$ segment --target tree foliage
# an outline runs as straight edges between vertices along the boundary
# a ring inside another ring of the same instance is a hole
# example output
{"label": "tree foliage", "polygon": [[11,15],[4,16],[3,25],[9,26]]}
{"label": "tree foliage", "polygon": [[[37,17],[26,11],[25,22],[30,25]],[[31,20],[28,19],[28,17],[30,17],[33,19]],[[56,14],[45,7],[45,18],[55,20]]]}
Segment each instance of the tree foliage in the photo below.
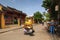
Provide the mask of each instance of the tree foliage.
{"label": "tree foliage", "polygon": [[49,9],[51,6],[51,0],[43,0],[42,8],[43,6],[45,9]]}
{"label": "tree foliage", "polygon": [[35,11],[33,18],[34,16],[35,23],[39,23],[42,22],[43,18],[43,16],[38,10],[36,13]]}
{"label": "tree foliage", "polygon": [[44,13],[44,15],[46,18],[46,20],[50,20],[51,19],[50,16],[52,16],[48,13]]}
{"label": "tree foliage", "polygon": [[42,19],[43,16],[42,15],[38,10],[35,14],[34,12],[34,19]]}
{"label": "tree foliage", "polygon": [[[57,19],[57,14],[55,10],[56,2],[57,1],[49,0],[43,0],[43,2],[42,7],[43,7],[50,13],[51,19]],[[48,9],[50,10],[47,10]]]}

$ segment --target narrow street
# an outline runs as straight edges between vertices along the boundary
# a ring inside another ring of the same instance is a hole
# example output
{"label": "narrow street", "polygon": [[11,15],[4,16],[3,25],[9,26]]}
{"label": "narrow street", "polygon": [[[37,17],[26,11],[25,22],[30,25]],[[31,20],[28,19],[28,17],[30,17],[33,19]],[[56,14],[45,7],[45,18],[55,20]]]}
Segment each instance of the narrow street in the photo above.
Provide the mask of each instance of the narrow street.
{"label": "narrow street", "polygon": [[53,40],[51,36],[52,35],[50,35],[46,32],[45,27],[40,24],[34,24],[34,29],[35,31],[34,36],[24,35],[23,29],[20,29],[11,31],[4,33],[0,34],[0,40]]}

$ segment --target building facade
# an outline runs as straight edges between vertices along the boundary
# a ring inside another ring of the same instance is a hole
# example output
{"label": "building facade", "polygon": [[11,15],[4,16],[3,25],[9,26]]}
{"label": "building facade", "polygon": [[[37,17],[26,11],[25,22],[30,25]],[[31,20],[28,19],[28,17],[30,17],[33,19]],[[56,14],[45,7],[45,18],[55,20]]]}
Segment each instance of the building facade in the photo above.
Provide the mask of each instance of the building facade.
{"label": "building facade", "polygon": [[20,27],[21,24],[23,24],[26,16],[26,14],[21,11],[15,9],[7,6],[8,7],[6,7],[2,5],[0,5],[0,28],[6,28],[13,27],[17,26],[15,27]]}

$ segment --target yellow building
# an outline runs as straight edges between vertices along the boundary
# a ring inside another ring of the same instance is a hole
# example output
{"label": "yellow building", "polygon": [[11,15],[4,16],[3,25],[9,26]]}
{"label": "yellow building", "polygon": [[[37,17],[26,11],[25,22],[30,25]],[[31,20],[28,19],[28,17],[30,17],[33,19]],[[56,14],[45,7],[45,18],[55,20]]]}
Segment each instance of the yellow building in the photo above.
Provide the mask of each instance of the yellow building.
{"label": "yellow building", "polygon": [[[15,27],[15,26],[20,27],[20,24],[24,22],[26,16],[26,14],[21,11],[15,9],[10,7],[5,7],[2,5],[0,5],[0,28],[4,28]],[[22,20],[23,22],[21,22]]]}

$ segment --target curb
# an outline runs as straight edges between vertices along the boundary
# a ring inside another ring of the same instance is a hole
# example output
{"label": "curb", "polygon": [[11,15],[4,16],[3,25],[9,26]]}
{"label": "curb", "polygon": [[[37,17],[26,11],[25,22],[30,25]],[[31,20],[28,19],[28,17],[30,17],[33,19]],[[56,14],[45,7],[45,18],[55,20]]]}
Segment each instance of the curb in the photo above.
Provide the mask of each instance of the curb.
{"label": "curb", "polygon": [[17,28],[8,30],[4,31],[1,31],[0,34],[4,33],[15,30],[20,29],[22,29],[22,26],[21,28]]}

